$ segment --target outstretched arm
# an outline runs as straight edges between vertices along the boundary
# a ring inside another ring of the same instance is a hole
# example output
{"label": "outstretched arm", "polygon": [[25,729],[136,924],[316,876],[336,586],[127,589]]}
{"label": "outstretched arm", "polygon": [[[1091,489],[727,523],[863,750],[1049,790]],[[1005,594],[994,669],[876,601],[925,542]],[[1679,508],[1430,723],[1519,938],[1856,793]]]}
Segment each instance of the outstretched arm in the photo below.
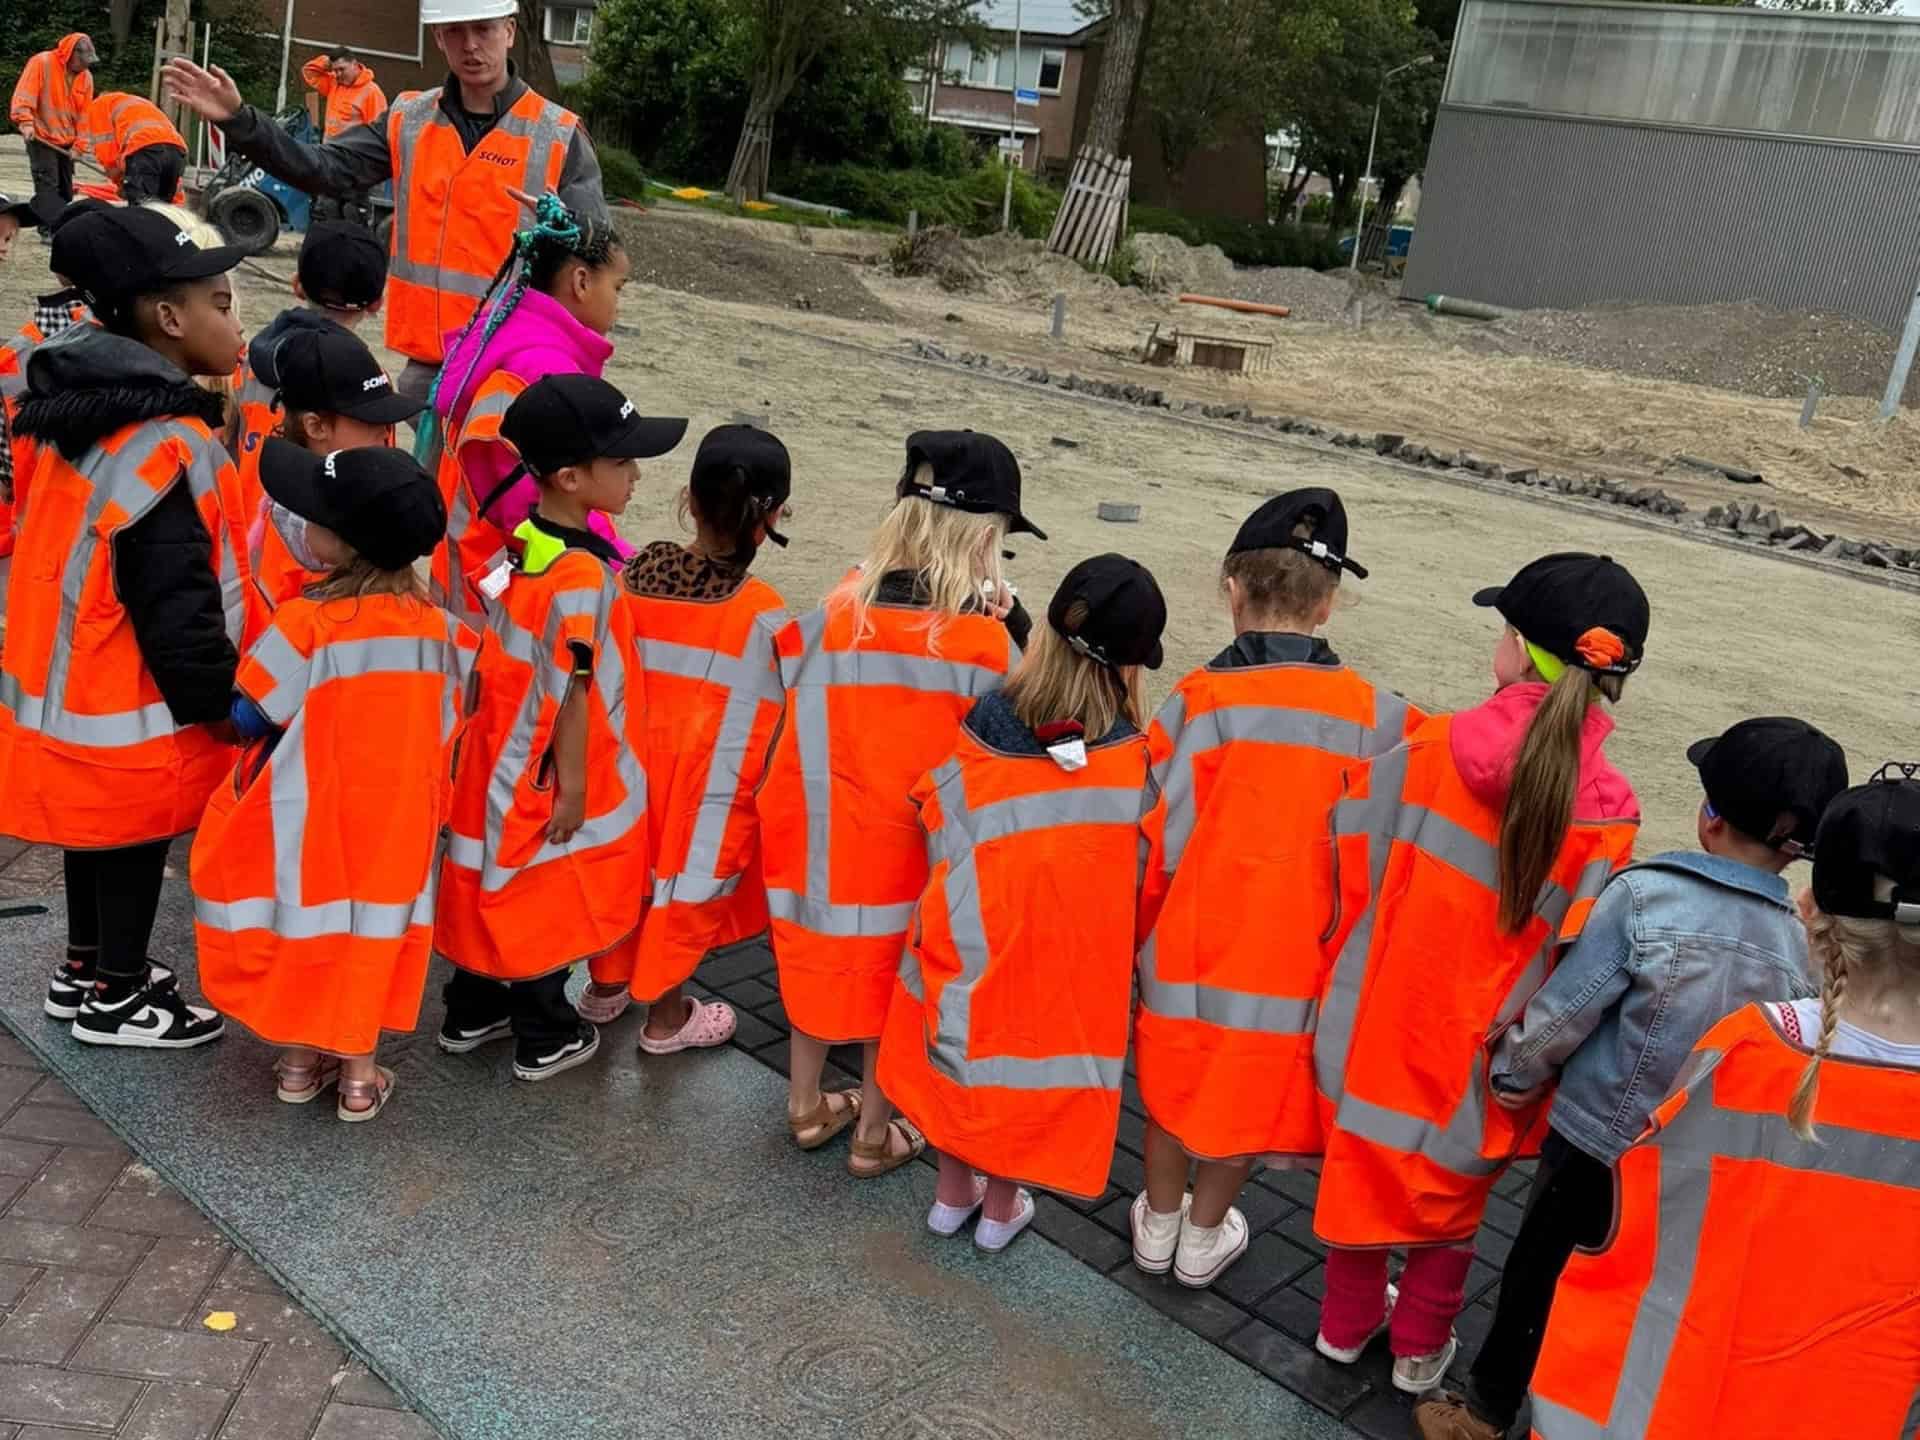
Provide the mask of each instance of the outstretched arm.
{"label": "outstretched arm", "polygon": [[244,104],[234,79],[219,65],[204,69],[190,60],[175,57],[162,72],[168,96],[224,130],[231,147],[279,179],[310,192],[349,195],[374,187],[392,177],[392,167],[385,113],[322,144],[305,144],[296,140],[253,107]]}

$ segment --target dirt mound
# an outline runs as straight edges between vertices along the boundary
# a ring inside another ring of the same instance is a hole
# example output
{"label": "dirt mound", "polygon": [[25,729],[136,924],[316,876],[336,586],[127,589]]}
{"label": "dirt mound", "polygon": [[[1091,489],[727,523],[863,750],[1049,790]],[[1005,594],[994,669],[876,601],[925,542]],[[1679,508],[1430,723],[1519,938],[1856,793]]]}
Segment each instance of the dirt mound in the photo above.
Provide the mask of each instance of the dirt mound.
{"label": "dirt mound", "polygon": [[695,214],[660,207],[644,213],[623,212],[616,218],[631,259],[633,280],[723,301],[814,311],[842,319],[888,322],[894,319],[892,311],[872,294],[844,261],[815,254],[783,233],[762,235],[753,230],[777,231],[779,227],[721,226]]}
{"label": "dirt mound", "polygon": [[1136,259],[1136,271],[1144,289],[1171,293],[1195,292],[1213,295],[1234,295],[1235,267],[1218,246],[1193,247],[1175,236],[1155,233],[1135,233],[1132,238]]}

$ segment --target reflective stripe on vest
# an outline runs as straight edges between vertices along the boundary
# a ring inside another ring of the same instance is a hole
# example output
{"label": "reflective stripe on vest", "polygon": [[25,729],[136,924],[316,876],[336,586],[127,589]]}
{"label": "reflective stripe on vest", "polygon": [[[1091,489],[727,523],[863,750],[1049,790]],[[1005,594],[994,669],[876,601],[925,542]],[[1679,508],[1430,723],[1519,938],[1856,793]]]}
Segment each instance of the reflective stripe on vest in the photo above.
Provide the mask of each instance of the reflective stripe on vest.
{"label": "reflective stripe on vest", "polygon": [[89,108],[87,116],[90,143],[102,167],[116,175],[122,171],[126,160],[138,151],[156,145],[169,145],[185,150],[185,141],[156,105],[142,97],[124,93],[98,97]]}
{"label": "reflective stripe on vest", "polygon": [[462,547],[470,529],[484,517],[477,516],[476,509],[485,496],[475,496],[459,460],[460,452],[467,444],[500,441],[500,426],[503,418],[526,384],[502,371],[485,381],[459,425],[453,442],[442,449],[438,463],[451,468],[450,485],[445,485],[449,521],[445,537],[435,553],[435,566],[437,587],[443,591],[445,606],[475,627],[485,623],[487,610],[468,581],[470,570],[463,562]]}
{"label": "reflective stripe on vest", "polygon": [[13,401],[27,391],[26,363],[32,349],[43,340],[36,328],[29,326],[0,345],[0,398]]}

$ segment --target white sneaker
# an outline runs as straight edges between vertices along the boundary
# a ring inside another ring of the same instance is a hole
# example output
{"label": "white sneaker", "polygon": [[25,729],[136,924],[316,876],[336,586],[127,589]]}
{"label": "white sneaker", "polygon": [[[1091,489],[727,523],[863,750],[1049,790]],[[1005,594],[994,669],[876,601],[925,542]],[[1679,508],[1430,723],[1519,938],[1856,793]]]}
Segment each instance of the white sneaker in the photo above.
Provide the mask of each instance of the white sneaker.
{"label": "white sneaker", "polygon": [[977,1249],[986,1253],[997,1253],[1004,1250],[1035,1219],[1036,1207],[1032,1194],[1023,1188],[1017,1191],[1018,1209],[1011,1220],[995,1221],[982,1214],[974,1229],[974,1244]]}
{"label": "white sneaker", "polygon": [[1184,1221],[1191,1205],[1191,1195],[1183,1195],[1179,1212],[1162,1214],[1151,1209],[1146,1192],[1142,1191],[1133,1203],[1130,1214],[1134,1264],[1147,1274],[1165,1274],[1172,1266]]}
{"label": "white sneaker", "polygon": [[972,1182],[973,1196],[971,1204],[963,1206],[945,1204],[936,1198],[928,1211],[927,1224],[930,1232],[943,1237],[955,1236],[974,1213],[980,1209],[988,1184],[987,1176],[975,1174]]}
{"label": "white sneaker", "polygon": [[1397,1285],[1389,1283],[1386,1288],[1386,1301],[1382,1322],[1357,1346],[1349,1348],[1332,1345],[1321,1332],[1316,1335],[1315,1347],[1319,1354],[1337,1363],[1350,1365],[1358,1361],[1367,1348],[1388,1333],[1398,1296]]}
{"label": "white sneaker", "polygon": [[1219,1226],[1203,1228],[1192,1224],[1189,1216],[1184,1216],[1180,1227],[1174,1270],[1175,1279],[1188,1288],[1202,1289],[1207,1287],[1246,1252],[1250,1238],[1247,1220],[1237,1207],[1229,1207]]}
{"label": "white sneaker", "polygon": [[1392,1378],[1395,1388],[1412,1395],[1425,1395],[1439,1386],[1455,1357],[1458,1347],[1457,1335],[1451,1335],[1443,1350],[1424,1355],[1396,1357]]}

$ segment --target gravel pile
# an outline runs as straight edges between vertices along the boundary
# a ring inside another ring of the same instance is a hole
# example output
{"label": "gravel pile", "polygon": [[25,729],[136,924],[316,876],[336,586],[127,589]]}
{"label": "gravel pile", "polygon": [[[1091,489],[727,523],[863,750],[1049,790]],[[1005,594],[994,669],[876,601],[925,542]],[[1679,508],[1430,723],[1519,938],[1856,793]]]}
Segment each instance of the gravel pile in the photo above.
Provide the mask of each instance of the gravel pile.
{"label": "gravel pile", "polygon": [[[1317,272],[1303,267],[1236,267],[1226,289],[1218,293],[1234,298],[1292,307],[1292,318],[1306,323],[1334,324],[1343,320],[1353,292],[1346,271]],[[1362,293],[1366,296],[1370,316],[1378,305],[1391,304],[1378,287],[1362,282]]]}

